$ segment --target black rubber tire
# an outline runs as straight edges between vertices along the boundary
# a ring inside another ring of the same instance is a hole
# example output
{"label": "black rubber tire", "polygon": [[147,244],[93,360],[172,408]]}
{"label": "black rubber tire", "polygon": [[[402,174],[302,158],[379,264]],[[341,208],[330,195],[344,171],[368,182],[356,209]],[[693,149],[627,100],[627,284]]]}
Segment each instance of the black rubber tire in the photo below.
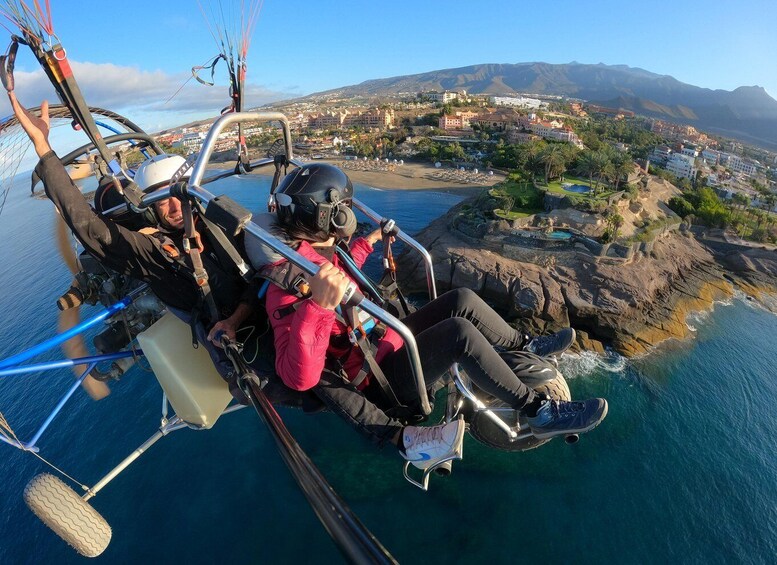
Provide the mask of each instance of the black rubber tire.
{"label": "black rubber tire", "polygon": [[80,554],[87,557],[97,557],[107,548],[112,536],[111,528],[101,515],[75,492],[56,476],[46,473],[35,476],[24,489],[24,499],[26,504],[37,517]]}
{"label": "black rubber tire", "polygon": [[[488,446],[503,451],[524,451],[538,447],[551,439],[541,439],[531,436],[511,442],[503,430],[496,425],[491,419],[481,412],[475,412],[469,422],[469,432],[475,439]],[[535,391],[546,394],[554,399],[567,401],[571,400],[571,393],[564,377],[559,372],[556,377],[533,387]],[[504,402],[494,398],[489,398],[483,402],[490,408],[497,408],[506,406]],[[525,418],[519,417],[520,424],[525,423]]]}

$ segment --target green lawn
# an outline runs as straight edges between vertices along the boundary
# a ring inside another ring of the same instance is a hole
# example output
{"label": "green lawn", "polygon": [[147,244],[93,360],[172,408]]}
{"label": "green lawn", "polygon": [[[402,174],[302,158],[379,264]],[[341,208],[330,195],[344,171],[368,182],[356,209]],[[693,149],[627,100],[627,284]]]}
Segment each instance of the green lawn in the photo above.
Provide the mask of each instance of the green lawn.
{"label": "green lawn", "polygon": [[503,209],[496,209],[493,211],[496,216],[507,220],[511,220],[528,217],[534,215],[534,214],[544,212],[541,209],[528,211],[526,210],[518,211],[514,210],[509,212],[506,215]]}
{"label": "green lawn", "polygon": [[517,199],[522,198],[531,197],[536,194],[536,188],[529,182],[523,182],[519,183],[511,181],[505,181],[494,187],[497,190],[501,190],[505,192],[509,195]]}
{"label": "green lawn", "polygon": [[501,217],[508,219],[515,219],[529,216],[543,211],[543,200],[544,196],[543,192],[539,190],[530,182],[520,182],[506,181],[494,187],[489,193],[493,196],[506,195],[513,199],[513,208],[507,213],[503,210],[494,210],[494,213]]}

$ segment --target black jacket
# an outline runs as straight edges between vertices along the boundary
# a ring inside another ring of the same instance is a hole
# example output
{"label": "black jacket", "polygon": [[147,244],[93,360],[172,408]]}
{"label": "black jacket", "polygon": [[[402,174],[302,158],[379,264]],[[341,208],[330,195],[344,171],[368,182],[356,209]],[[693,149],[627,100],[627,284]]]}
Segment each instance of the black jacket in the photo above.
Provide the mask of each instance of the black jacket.
{"label": "black jacket", "polygon": [[[188,268],[183,267],[169,257],[156,237],[129,230],[96,213],[84,198],[72,181],[55,153],[51,151],[42,157],[36,168],[36,172],[43,181],[46,194],[60,212],[64,220],[87,251],[107,266],[122,274],[147,282],[153,291],[165,304],[190,313],[199,302],[200,292],[191,275],[192,264],[189,256],[182,252],[183,230],[167,234],[178,248]],[[255,291],[239,275],[234,266],[222,264],[209,244],[205,227],[199,226],[206,252],[201,254],[213,296],[222,319],[230,316],[240,302],[255,303]]]}

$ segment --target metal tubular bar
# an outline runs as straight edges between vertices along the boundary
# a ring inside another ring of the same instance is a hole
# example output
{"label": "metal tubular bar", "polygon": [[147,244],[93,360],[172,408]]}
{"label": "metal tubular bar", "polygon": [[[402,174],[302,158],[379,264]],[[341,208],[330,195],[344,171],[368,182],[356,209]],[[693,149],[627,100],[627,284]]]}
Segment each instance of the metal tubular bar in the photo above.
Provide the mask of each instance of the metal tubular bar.
{"label": "metal tubular bar", "polygon": [[290,129],[288,121],[285,115],[279,112],[234,112],[222,116],[214,122],[202,146],[200,154],[195,164],[189,181],[191,185],[200,186],[209,161],[214,149],[219,134],[227,127],[239,122],[260,122],[276,121],[281,122],[287,159],[293,158]]}
{"label": "metal tubular bar", "polygon": [[162,427],[139,447],[123,460],[92,487],[82,497],[83,500],[87,501],[94,497],[101,490],[125,469],[160,439],[172,431],[169,428],[173,425],[177,424],[181,421],[179,417],[175,416],[167,425]]}
{"label": "metal tubular bar", "polygon": [[[96,124],[118,135],[122,133],[121,131],[102,121],[96,120]],[[144,149],[140,149],[141,153],[148,159],[149,157],[148,152]],[[134,141],[130,139],[129,142],[132,147],[138,145]],[[156,142],[154,139],[154,143],[156,146]]]}
{"label": "metal tubular bar", "polygon": [[336,245],[335,251],[340,259],[349,266],[349,273],[359,280],[360,284],[370,289],[370,293],[380,300],[382,300],[379,291],[368,277],[366,277],[358,267],[350,256]]}
{"label": "metal tubular bar", "polygon": [[[119,133],[102,139],[108,144],[113,144],[132,140],[145,141],[157,153],[163,153],[161,149],[154,138],[148,134],[140,132],[130,132],[128,133]],[[62,164],[69,164],[81,155],[85,155],[95,149],[95,144],[91,142],[72,151],[61,158]]]}
{"label": "metal tubular bar", "polygon": [[318,518],[345,557],[352,563],[367,563],[396,564],[397,562],[389,552],[366,527],[332,488],[318,469],[291,435],[273,406],[261,390],[251,383],[245,389],[258,414],[266,424],[276,442],[280,454]]}
{"label": "metal tubular bar", "polygon": [[20,367],[16,367],[0,370],[0,377],[17,374],[23,374],[65,368],[92,363],[97,363],[105,361],[111,361],[143,354],[141,350],[137,350],[131,351],[126,351],[99,355],[73,359],[67,359],[56,361],[46,362]]}
{"label": "metal tubular bar", "polygon": [[[397,234],[397,238],[417,251],[423,258],[426,271],[428,291],[429,289],[430,300],[437,298],[437,292],[431,255],[423,246],[405,232],[400,229]],[[363,213],[374,222],[378,224],[387,219],[378,214],[358,199],[353,198],[353,206]]]}
{"label": "metal tubular bar", "polygon": [[94,362],[87,366],[87,368],[73,384],[46,419],[30,441],[25,443],[27,448],[34,448],[42,435],[52,422],[59,412],[63,409],[65,404],[76,391],[84,380],[98,363]]}
{"label": "metal tubular bar", "polygon": [[516,432],[492,411],[486,407],[482,401],[471,391],[458,371],[458,365],[454,364],[450,369],[453,374],[453,379],[459,392],[473,403],[479,411],[483,412],[501,429],[506,433],[511,440],[515,440],[518,436]]}
{"label": "metal tubular bar", "polygon": [[[115,467],[91,488],[82,498],[87,501],[93,497],[117,476],[144,453],[161,438],[175,431],[189,427],[179,416],[174,416],[170,420],[160,427],[160,429]],[[223,411],[222,415],[232,413],[247,406],[237,404],[228,407]],[[0,436],[0,439],[15,446],[15,442],[11,442]]]}
{"label": "metal tubular bar", "polygon": [[57,335],[25,351],[0,361],[0,369],[4,369],[25,361],[49,349],[67,341],[73,337],[92,327],[127,307],[132,301],[136,292],[137,291],[133,291],[118,302],[108,307],[100,313],[92,318],[81,323],[68,330]]}
{"label": "metal tubular bar", "polygon": [[166,393],[163,390],[162,399],[161,421],[161,425],[166,425],[168,421],[168,401]]}

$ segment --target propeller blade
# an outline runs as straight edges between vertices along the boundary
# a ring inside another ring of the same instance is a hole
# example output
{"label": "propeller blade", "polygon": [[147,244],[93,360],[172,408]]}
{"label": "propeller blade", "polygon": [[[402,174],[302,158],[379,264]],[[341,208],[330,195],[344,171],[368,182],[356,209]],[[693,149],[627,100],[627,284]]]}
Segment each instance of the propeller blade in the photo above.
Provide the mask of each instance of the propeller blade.
{"label": "propeller blade", "polygon": [[[74,274],[78,271],[77,261],[74,250],[69,244],[68,229],[63,219],[57,213],[56,218],[56,237],[58,248],[63,259],[70,271]],[[97,380],[88,375],[82,382],[82,386],[92,399],[99,400],[109,395],[111,391],[107,384]],[[90,355],[82,338],[79,334],[61,345],[63,351],[68,358],[73,359]],[[80,317],[80,306],[59,312],[58,329],[60,333],[69,329],[79,323]],[[73,366],[73,373],[78,377],[86,370],[87,366],[83,365]],[[75,278],[71,286],[78,286]]]}

